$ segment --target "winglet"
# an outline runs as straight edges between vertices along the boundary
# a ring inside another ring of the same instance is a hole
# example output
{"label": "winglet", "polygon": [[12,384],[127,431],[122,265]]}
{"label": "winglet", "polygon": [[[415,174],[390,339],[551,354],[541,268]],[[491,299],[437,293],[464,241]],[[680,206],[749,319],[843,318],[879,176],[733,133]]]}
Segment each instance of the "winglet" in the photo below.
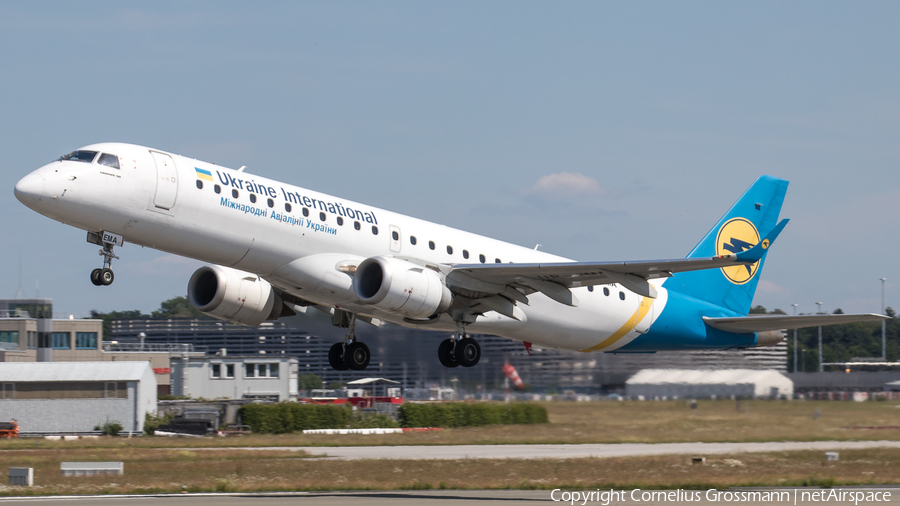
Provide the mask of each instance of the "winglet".
{"label": "winglet", "polygon": [[783,219],[757,244],[747,250],[735,254],[736,260],[739,262],[757,262],[763,257],[768,249],[789,221],[789,219]]}

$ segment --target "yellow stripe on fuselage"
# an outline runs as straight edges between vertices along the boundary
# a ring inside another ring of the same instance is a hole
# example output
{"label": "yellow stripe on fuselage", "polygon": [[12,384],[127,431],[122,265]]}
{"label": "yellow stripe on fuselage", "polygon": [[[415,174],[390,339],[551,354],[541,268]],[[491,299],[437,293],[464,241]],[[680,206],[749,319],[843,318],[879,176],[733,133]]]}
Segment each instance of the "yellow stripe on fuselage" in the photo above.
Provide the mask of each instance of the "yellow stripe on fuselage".
{"label": "yellow stripe on fuselage", "polygon": [[608,347],[614,344],[634,329],[639,322],[647,315],[654,301],[653,299],[647,297],[643,297],[639,306],[632,316],[625,322],[626,323],[610,336],[598,344],[586,349],[578,350],[582,352],[591,352]]}

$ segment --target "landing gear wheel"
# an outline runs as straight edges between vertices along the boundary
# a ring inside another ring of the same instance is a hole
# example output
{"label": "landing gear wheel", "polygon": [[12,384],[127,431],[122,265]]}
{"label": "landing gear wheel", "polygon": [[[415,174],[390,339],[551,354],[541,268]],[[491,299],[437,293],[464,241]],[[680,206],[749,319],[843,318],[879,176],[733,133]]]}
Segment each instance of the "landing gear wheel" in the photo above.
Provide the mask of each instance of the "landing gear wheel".
{"label": "landing gear wheel", "polygon": [[455,359],[453,352],[453,339],[444,339],[440,344],[438,350],[438,357],[440,362],[444,367],[451,368],[456,367],[461,364]]}
{"label": "landing gear wheel", "polygon": [[118,259],[114,252],[114,248],[117,244],[122,245],[124,241],[123,237],[113,233],[109,233],[102,231],[97,232],[88,232],[88,242],[103,246],[99,253],[103,260],[102,268],[94,269],[91,273],[90,280],[96,286],[107,286],[112,284],[115,276],[111,268],[112,259]]}
{"label": "landing gear wheel", "polygon": [[111,285],[114,280],[114,274],[112,270],[108,268],[104,268],[100,270],[99,279],[102,285],[107,286]]}
{"label": "landing gear wheel", "polygon": [[329,363],[334,370],[342,371],[349,369],[347,362],[345,361],[344,348],[344,343],[336,343],[330,348],[328,356]]}
{"label": "landing gear wheel", "polygon": [[455,355],[460,365],[464,367],[472,367],[476,365],[480,359],[481,353],[480,346],[474,338],[465,337],[456,343],[456,348]]}
{"label": "landing gear wheel", "polygon": [[365,370],[370,361],[370,351],[366,344],[359,342],[352,342],[347,348],[345,356],[345,360],[350,369],[355,370]]}

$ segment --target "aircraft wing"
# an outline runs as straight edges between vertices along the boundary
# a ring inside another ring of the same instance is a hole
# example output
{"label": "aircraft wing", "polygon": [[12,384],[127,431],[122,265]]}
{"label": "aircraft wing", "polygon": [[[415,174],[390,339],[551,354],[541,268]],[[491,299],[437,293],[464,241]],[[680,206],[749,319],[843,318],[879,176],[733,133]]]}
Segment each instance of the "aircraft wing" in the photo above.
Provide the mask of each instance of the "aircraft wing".
{"label": "aircraft wing", "polygon": [[711,327],[721,330],[734,333],[747,333],[800,328],[857,322],[880,321],[891,317],[872,313],[866,314],[824,314],[789,316],[758,316],[736,317],[703,317],[704,321]]}
{"label": "aircraft wing", "polygon": [[455,264],[447,278],[452,286],[472,291],[501,294],[527,304],[527,299],[522,293],[521,287],[528,293],[539,291],[558,302],[577,307],[577,300],[568,288],[612,283],[618,283],[636,293],[648,297],[655,298],[658,292],[647,280],[673,276],[673,273],[725,267],[737,264],[752,264],[760,260],[789,220],[784,219],[761,241],[747,250],[732,254],[712,257],[663,260],[608,262],[578,262],[510,264]]}

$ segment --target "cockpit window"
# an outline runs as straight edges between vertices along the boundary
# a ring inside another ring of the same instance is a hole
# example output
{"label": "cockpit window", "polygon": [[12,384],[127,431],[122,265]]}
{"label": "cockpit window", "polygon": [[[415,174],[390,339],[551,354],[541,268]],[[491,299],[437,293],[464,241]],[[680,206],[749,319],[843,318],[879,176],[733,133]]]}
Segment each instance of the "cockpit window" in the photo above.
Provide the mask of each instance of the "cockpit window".
{"label": "cockpit window", "polygon": [[113,168],[118,169],[120,168],[119,164],[119,160],[117,156],[112,154],[102,153],[98,160],[98,164],[106,166]]}
{"label": "cockpit window", "polygon": [[93,151],[78,150],[71,153],[64,155],[60,157],[60,161],[70,160],[91,163],[97,154],[99,152]]}

